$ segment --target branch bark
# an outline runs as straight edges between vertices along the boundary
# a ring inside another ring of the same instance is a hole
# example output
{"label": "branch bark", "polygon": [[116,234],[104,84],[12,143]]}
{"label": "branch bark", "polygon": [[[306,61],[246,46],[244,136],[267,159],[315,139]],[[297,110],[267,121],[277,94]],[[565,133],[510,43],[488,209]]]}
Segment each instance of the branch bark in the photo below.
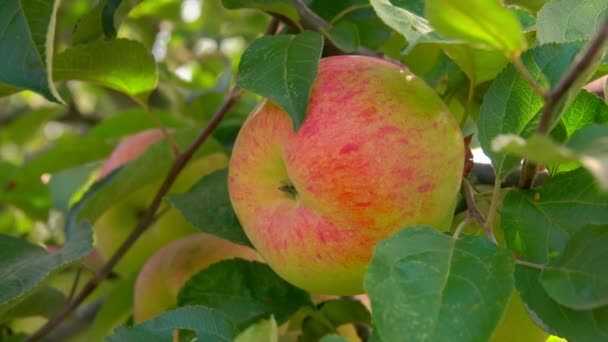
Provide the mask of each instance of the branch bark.
{"label": "branch bark", "polygon": [[239,88],[235,86],[230,93],[228,97],[216,112],[206,126],[186,150],[177,157],[171,168],[157,192],[153,200],[135,228],[108,261],[102,266],[97,275],[87,282],[76,296],[71,300],[53,317],[43,326],[32,335],[27,341],[38,341],[49,333],[62,322],[87,298],[112,271],[115,266],[137,240],[147,229],[154,220],[164,197],[168,192],[180,173],[201,145],[205,142],[222,120],[226,114],[239,98],[242,92]]}
{"label": "branch bark", "polygon": [[[560,109],[563,103],[565,95],[583,78],[588,77],[589,70],[594,67],[594,62],[598,60],[605,49],[608,39],[608,17],[604,22],[601,28],[586,47],[577,58],[574,64],[560,81],[555,88],[548,93],[540,118],[536,133],[540,135],[547,135],[560,114]],[[520,179],[519,187],[523,189],[528,189],[532,187],[539,166],[534,162],[526,159],[523,166]]]}

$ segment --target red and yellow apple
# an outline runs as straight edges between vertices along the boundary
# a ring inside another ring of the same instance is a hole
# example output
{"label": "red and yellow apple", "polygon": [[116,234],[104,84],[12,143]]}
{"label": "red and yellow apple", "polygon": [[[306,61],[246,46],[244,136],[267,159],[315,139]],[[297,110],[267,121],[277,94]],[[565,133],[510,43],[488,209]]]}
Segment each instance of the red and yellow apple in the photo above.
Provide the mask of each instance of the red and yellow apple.
{"label": "red and yellow apple", "polygon": [[307,113],[301,127],[295,132],[290,116],[271,101],[266,101],[255,110],[244,124],[236,140],[229,166],[229,193],[235,211],[247,235],[257,250],[277,273],[293,284],[314,293],[349,295],[363,292],[363,276],[376,242],[406,227],[417,225],[430,225],[443,230],[449,226],[463,171],[464,157],[463,137],[458,123],[436,93],[420,79],[400,66],[378,59],[360,56],[337,56],[321,59],[317,76],[311,90]]}
{"label": "red and yellow apple", "polygon": [[141,270],[137,278],[134,290],[134,321],[138,323],[151,318],[175,306],[178,294],[182,286],[191,276],[212,264],[229,258],[243,258],[249,260],[261,260],[259,254],[252,249],[205,233],[198,233],[174,241],[162,248],[147,261]]}
{"label": "red and yellow apple", "polygon": [[[152,200],[160,184],[160,178],[129,195],[112,206],[94,224],[95,246],[102,258],[107,259],[113,254],[134,228]],[[182,216],[176,209],[167,207],[161,211],[162,213],[121,260],[115,269],[119,273],[129,273],[139,269],[153,253],[169,242],[186,235],[197,232]],[[160,130],[148,130],[130,136],[120,142],[104,163],[101,169],[100,176],[105,177],[114,170],[144,153],[150,145],[162,139],[163,135]],[[205,175],[226,166],[228,162],[225,154],[217,153],[193,161],[180,175],[172,188],[171,192],[180,192],[185,191],[199,179]]]}

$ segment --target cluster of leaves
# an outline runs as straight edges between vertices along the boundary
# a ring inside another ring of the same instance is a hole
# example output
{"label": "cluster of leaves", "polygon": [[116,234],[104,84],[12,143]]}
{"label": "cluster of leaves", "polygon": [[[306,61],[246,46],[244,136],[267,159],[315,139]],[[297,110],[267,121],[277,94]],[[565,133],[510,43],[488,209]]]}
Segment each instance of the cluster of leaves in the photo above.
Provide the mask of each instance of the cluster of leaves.
{"label": "cluster of leaves", "polygon": [[[94,250],[91,224],[118,200],[167,174],[173,162],[169,143],[158,144],[105,180],[91,185],[100,162],[121,137],[155,126],[176,128],[171,138],[179,150],[186,150],[234,84],[247,90],[193,158],[230,149],[240,126],[260,95],[269,98],[290,114],[296,131],[305,118],[309,92],[322,56],[345,53],[373,55],[402,63],[436,90],[458,118],[465,133],[474,135],[472,147],[479,146],[490,159],[494,173],[490,183],[475,171],[468,177],[477,192],[465,193],[455,215],[455,231],[451,237],[428,227],[409,227],[377,245],[365,279],[365,289],[372,302],[373,316],[359,302],[338,298],[315,306],[307,293],[285,282],[265,264],[235,260],[219,262],[193,276],[180,291],[176,309],[136,326],[130,320],[134,275],[103,281],[98,290],[71,317],[75,328],[54,331],[56,336],[97,340],[108,334],[111,341],[171,340],[175,329],[191,331],[180,338],[213,341],[286,341],[291,333],[279,333],[279,326],[286,325],[304,341],[341,341],[337,327],[351,323],[372,329],[371,341],[432,340],[468,341],[489,340],[501,320],[514,289],[520,294],[532,319],[545,331],[572,341],[599,341],[608,339],[608,271],[601,259],[608,249],[608,107],[604,99],[581,88],[589,81],[608,74],[608,61],[604,55],[608,31],[608,1],[499,1],[279,0],[165,0],[161,1],[101,0],[94,5],[84,0],[33,2],[10,0],[0,3],[0,97],[0,306],[0,339],[21,340],[33,331],[18,328],[31,317],[53,317],[81,286],[71,278],[95,278],[98,267],[87,256]],[[166,197],[196,229],[245,245],[250,245],[231,208],[226,186],[226,170],[205,176],[187,192]],[[529,188],[539,164],[547,178]],[[519,175],[522,163],[521,183],[515,187],[509,176]],[[53,254],[38,245],[61,247]],[[480,225],[485,226],[486,236],[474,233]]]}

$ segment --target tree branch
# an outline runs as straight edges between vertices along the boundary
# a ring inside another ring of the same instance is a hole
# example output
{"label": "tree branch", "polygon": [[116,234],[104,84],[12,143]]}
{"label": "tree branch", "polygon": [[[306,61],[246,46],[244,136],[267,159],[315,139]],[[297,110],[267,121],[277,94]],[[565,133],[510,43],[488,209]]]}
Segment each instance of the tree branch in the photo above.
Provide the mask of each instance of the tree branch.
{"label": "tree branch", "polygon": [[136,227],[106,263],[102,266],[97,275],[87,282],[76,296],[64,306],[65,307],[61,310],[27,340],[29,341],[38,341],[49,333],[59,324],[67,318],[98,286],[112,271],[113,268],[136,241],[147,229],[155,219],[157,211],[162,203],[163,198],[168,192],[180,173],[182,171],[198,149],[207,139],[222,120],[231,107],[235,104],[242,92],[236,85],[226,100],[216,112],[202,131],[186,150],[177,157],[171,168],[157,192],[153,200]]}
{"label": "tree branch", "polygon": [[477,221],[482,228],[485,234],[489,239],[495,243],[497,243],[496,239],[493,233],[492,229],[486,226],[486,220],[481,212],[476,205],[474,194],[475,192],[471,184],[465,179],[463,179],[461,189],[467,205],[468,215],[473,219]]}
{"label": "tree branch", "polygon": [[[560,113],[560,109],[563,105],[564,97],[579,81],[588,76],[590,69],[594,67],[594,62],[598,60],[603,52],[608,41],[608,17],[604,22],[601,28],[582,52],[577,57],[574,64],[560,81],[554,89],[550,91],[546,98],[536,133],[540,135],[546,135],[550,131]],[[524,163],[520,179],[519,187],[523,189],[528,189],[532,187],[539,166],[534,161],[526,160]]]}

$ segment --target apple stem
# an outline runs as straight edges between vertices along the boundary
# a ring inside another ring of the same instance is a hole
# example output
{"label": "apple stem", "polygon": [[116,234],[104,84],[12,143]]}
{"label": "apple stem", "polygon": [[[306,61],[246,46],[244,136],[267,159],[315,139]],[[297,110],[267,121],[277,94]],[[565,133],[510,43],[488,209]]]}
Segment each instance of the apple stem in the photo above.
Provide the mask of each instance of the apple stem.
{"label": "apple stem", "polygon": [[283,182],[283,183],[278,189],[288,194],[291,198],[295,198],[297,195],[297,191],[295,187],[292,182],[288,180],[288,181]]}

